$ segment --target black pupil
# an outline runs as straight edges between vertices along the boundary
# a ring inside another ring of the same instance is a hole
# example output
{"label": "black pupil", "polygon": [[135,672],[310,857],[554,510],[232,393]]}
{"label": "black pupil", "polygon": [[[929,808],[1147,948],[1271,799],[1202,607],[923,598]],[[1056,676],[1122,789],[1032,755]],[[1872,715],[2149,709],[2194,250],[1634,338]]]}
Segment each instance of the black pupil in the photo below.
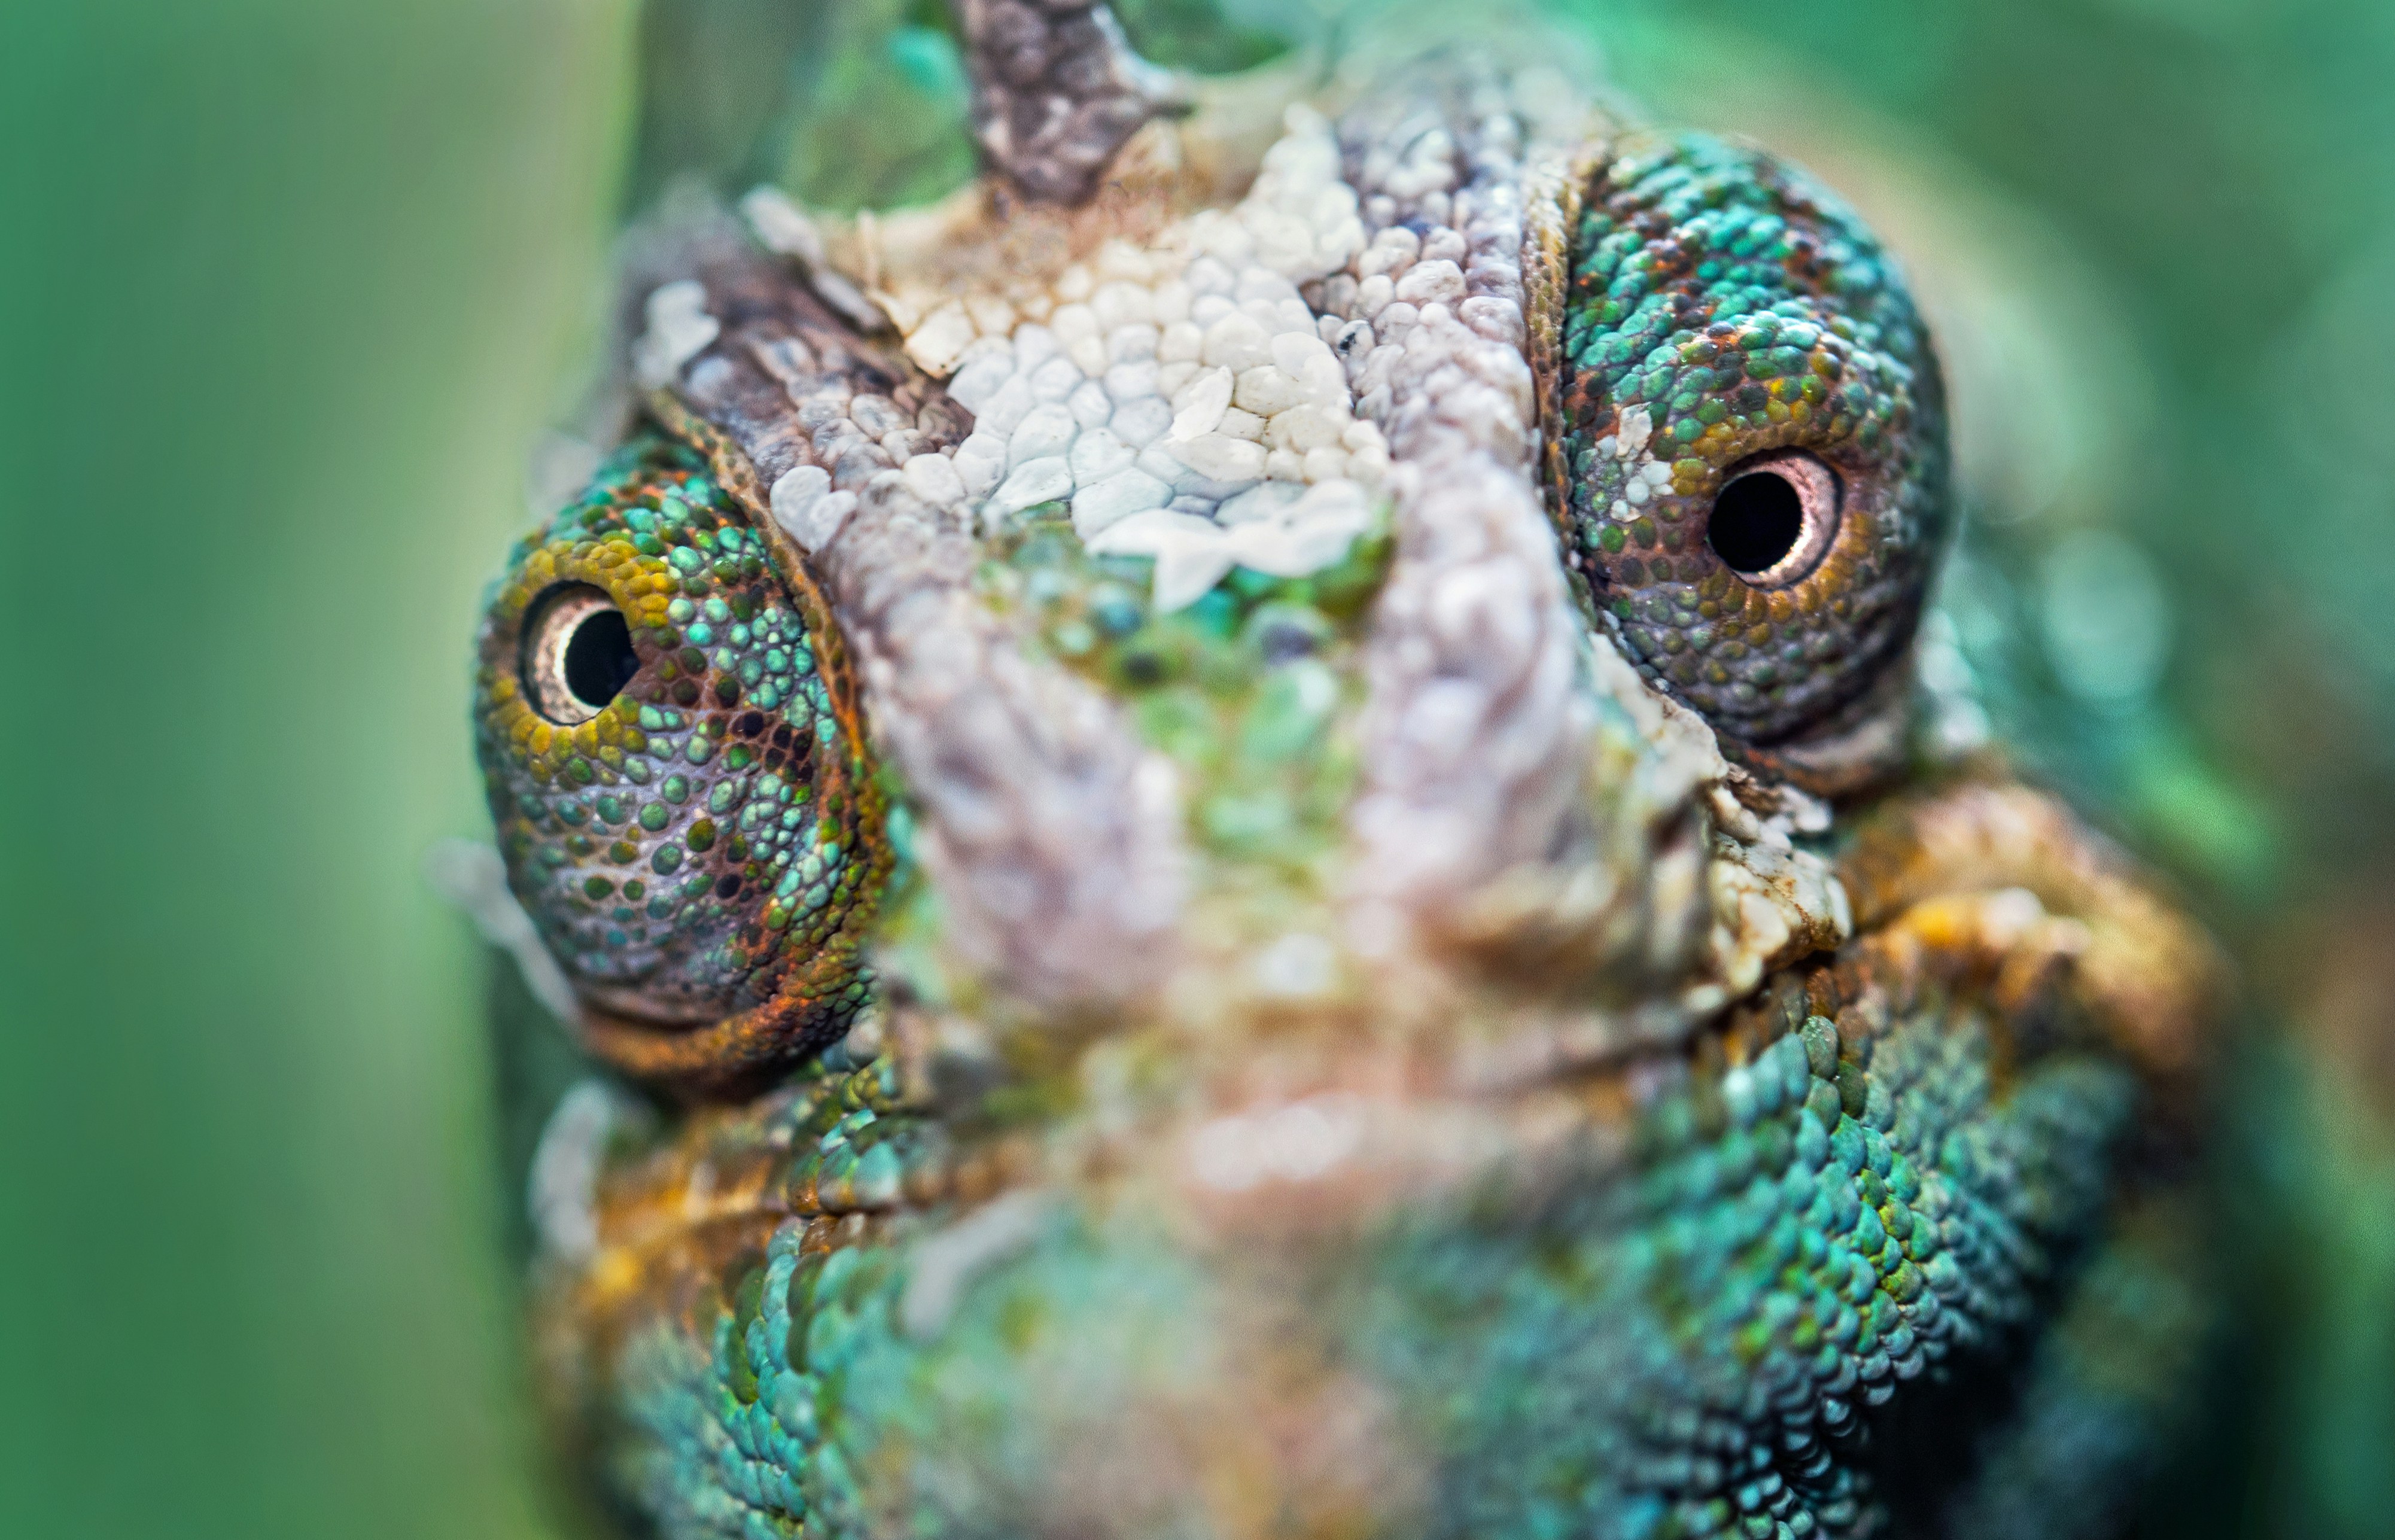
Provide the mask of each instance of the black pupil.
{"label": "black pupil", "polygon": [[1766,571],[1786,557],[1796,546],[1803,531],[1804,515],[1800,493],[1788,480],[1775,473],[1760,471],[1736,478],[1719,493],[1709,522],[1708,539],[1718,555],[1732,570],[1750,575]]}
{"label": "black pupil", "polygon": [[563,670],[565,685],[577,699],[593,708],[605,707],[639,670],[639,660],[629,638],[628,623],[620,611],[612,607],[592,612],[576,627],[563,652]]}

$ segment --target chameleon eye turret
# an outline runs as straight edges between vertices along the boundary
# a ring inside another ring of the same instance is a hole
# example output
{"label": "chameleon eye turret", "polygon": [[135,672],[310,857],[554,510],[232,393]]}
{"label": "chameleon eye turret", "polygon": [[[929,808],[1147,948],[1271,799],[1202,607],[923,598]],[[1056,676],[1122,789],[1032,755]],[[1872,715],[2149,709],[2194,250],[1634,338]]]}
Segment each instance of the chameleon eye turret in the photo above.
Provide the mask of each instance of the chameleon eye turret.
{"label": "chameleon eye turret", "polygon": [[1731,740],[1767,747],[1838,727],[1886,679],[1910,643],[1949,520],[1943,392],[1925,330],[1891,264],[1854,216],[1812,182],[1766,155],[1697,136],[1634,136],[1617,147],[1585,189],[1564,324],[1565,532],[1571,564],[1644,674],[1699,708]]}
{"label": "chameleon eye turret", "polygon": [[837,1036],[862,1003],[868,987],[856,948],[887,868],[878,791],[870,785],[838,633],[804,574],[786,575],[768,538],[699,452],[658,433],[636,437],[550,524],[521,542],[483,618],[476,704],[477,747],[513,889],[585,1003],[584,1039],[620,1068],[696,1084],[730,1083]]}

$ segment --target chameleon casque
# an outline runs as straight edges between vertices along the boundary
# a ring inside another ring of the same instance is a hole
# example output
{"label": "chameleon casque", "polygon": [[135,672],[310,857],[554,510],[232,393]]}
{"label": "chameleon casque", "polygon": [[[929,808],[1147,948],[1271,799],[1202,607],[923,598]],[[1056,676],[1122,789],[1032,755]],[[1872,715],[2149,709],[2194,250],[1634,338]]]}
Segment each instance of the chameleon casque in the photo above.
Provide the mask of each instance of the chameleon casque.
{"label": "chameleon casque", "polygon": [[574,1029],[597,1072],[557,1107],[534,1164],[535,1330],[544,1391],[577,1479],[625,1532],[671,1536],[2055,1534],[2105,1532],[2164,1431],[2190,1348],[2188,1176],[2214,951],[2116,853],[1990,756],[1945,750],[1912,641],[1952,514],[1938,358],[1892,260],[1833,195],[1762,150],[1641,125],[1536,20],[1469,19],[1444,42],[1396,23],[1246,75],[1194,82],[1140,61],[1103,6],[965,0],[957,11],[985,177],[936,206],[829,221],[766,192],[633,245],[621,443],[583,493],[515,547],[480,634],[476,737],[511,888],[578,999]]}

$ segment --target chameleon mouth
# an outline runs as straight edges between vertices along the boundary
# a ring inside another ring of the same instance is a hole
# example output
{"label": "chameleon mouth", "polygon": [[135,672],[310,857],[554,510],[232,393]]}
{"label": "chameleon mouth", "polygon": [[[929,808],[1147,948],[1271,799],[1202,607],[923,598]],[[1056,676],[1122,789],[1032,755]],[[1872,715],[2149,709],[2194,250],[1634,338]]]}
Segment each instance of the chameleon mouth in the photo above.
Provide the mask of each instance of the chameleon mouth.
{"label": "chameleon mouth", "polygon": [[[1033,1176],[1159,1187],[1219,1241],[1267,1233],[1296,1244],[1346,1233],[1426,1202],[1484,1189],[1554,1196],[1637,1166],[1662,1106],[1693,1100],[1696,1122],[1735,1120],[1753,1098],[1793,1106],[1825,1095],[1824,1122],[1895,1115],[1872,1102],[1881,1080],[1899,1103],[1909,1082],[1901,1071],[1873,1078],[1873,1044],[1895,1036],[1916,1056],[1931,1042],[1964,1042],[1998,1102],[2053,1059],[2114,1066],[2159,1126],[2189,1107],[2204,1029],[2224,987],[2224,964],[2208,939],[2056,800],[2013,782],[1964,780],[1888,803],[1864,818],[1837,870],[1854,906],[1854,936],[1842,946],[1787,963],[1674,1042],[1545,1059],[1524,1073],[1470,1051],[1431,1068],[1420,1056],[1341,1053],[1328,1075],[1308,1076],[1303,1054],[1250,1073],[1282,1089],[1259,1096],[1215,1085],[1202,1099],[1204,1116],[1086,1140],[1077,1159],[1057,1169],[1037,1152],[1037,1134],[970,1136],[915,1173],[909,1189],[860,1200],[825,1187],[790,1209],[792,1188],[769,1193],[781,1218],[840,1218],[946,1201],[977,1202]],[[872,1019],[870,1046],[835,1048],[833,1060],[880,1061],[931,1079],[986,1079],[964,1062],[937,1067],[965,1025],[897,1006]],[[699,1040],[757,1027],[736,1021],[680,1036],[679,1051],[701,1056],[722,1046]],[[664,1052],[658,1026],[614,1018],[596,1029],[650,1040],[645,1052]]]}
{"label": "chameleon mouth", "polygon": [[587,1006],[630,1028],[669,1033],[685,1031],[722,1019],[726,1013],[718,1000],[705,997],[684,1000],[661,998],[637,981],[626,984],[585,980],[576,987]]}
{"label": "chameleon mouth", "polygon": [[2209,1020],[2227,988],[2227,963],[2212,941],[2139,873],[2122,852],[2087,828],[2058,800],[2016,783],[1965,781],[1897,802],[1864,821],[1839,866],[1859,936],[1912,936],[1925,951],[1978,960],[2005,999],[2041,980],[2071,996],[2107,1046],[2157,1082],[2179,1084],[2193,1071]]}

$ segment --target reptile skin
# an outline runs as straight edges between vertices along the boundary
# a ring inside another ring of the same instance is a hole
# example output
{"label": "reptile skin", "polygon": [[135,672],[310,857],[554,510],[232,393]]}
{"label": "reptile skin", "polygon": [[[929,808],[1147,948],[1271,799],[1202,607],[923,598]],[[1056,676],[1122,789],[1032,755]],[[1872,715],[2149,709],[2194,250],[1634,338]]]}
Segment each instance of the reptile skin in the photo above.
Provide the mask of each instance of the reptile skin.
{"label": "reptile skin", "polygon": [[477,738],[512,891],[577,998],[573,1029],[594,1070],[552,1113],[531,1180],[540,1375],[568,1469],[610,1525],[665,1537],[2101,1534],[2163,1443],[2203,1330],[2189,1189],[2214,952],[2121,856],[1991,758],[1946,754],[1912,640],[1952,517],[1938,364],[1894,261],[1832,193],[1764,152],[1627,122],[1566,40],[1510,20],[1446,43],[1397,28],[1232,82],[1173,78],[1134,59],[1103,7],[970,0],[959,9],[986,177],[938,206],[828,221],[766,192],[634,243],[620,445],[587,491],[516,548],[480,638]]}

